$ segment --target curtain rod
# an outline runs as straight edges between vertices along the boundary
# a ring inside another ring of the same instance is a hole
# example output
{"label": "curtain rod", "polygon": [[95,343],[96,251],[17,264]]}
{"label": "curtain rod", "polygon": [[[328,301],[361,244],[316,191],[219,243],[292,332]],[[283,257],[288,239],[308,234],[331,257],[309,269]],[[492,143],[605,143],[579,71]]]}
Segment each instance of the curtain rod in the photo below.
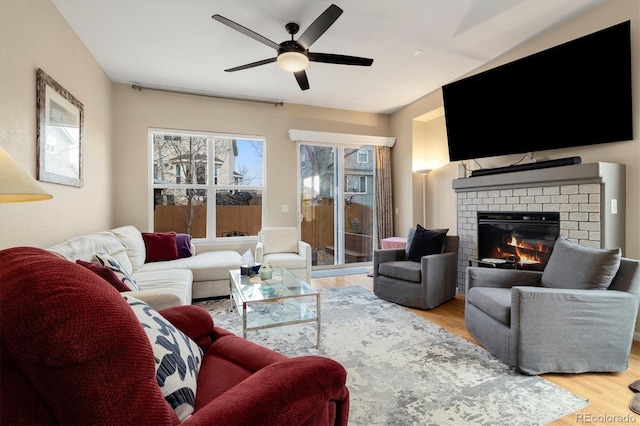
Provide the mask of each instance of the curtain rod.
{"label": "curtain rod", "polygon": [[133,83],[131,86],[132,88],[141,92],[143,89],[148,90],[160,91],[172,93],[191,95],[230,100],[270,104],[274,105],[276,107],[280,107],[284,106],[284,102],[280,101],[273,101],[250,99],[209,94],[168,89],[151,87],[142,86],[138,84]]}

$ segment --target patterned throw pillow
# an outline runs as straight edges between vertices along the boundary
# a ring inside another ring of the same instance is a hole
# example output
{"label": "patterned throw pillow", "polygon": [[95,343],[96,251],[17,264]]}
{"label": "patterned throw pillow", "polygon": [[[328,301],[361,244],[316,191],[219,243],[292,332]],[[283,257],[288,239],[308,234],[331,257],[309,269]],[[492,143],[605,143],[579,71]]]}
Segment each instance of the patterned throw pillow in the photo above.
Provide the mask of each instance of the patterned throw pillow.
{"label": "patterned throw pillow", "polygon": [[203,355],[203,351],[192,339],[176,328],[156,311],[147,304],[128,295],[123,295],[136,315],[148,337],[154,352],[155,360],[157,381],[166,400],[176,412],[179,419],[183,421],[193,413],[194,409],[197,384],[197,378]]}
{"label": "patterned throw pillow", "polygon": [[110,269],[117,275],[119,279],[123,282],[132,290],[139,291],[140,289],[135,280],[132,276],[130,272],[125,269],[117,260],[108,254],[103,252],[95,254],[96,259],[101,265],[106,267]]}

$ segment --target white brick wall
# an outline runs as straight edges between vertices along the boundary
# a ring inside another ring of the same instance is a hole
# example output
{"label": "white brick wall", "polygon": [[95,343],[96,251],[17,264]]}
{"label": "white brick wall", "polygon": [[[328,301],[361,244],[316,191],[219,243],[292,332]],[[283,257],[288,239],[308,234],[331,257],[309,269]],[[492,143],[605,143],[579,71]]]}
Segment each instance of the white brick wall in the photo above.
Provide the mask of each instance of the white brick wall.
{"label": "white brick wall", "polygon": [[495,190],[477,190],[457,192],[457,234],[460,238],[460,246],[458,272],[458,292],[464,292],[465,272],[470,260],[477,259],[477,211],[560,212],[560,233],[569,239],[584,246],[599,248],[601,244],[601,199],[602,189],[601,184],[588,184],[575,184]]}

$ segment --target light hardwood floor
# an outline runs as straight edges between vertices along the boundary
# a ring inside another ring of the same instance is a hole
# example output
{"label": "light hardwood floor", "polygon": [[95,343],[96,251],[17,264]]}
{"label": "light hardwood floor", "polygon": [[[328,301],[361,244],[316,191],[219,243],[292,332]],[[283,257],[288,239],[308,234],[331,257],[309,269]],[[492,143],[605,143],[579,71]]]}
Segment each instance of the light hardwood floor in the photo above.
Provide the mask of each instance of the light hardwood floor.
{"label": "light hardwood floor", "polygon": [[[541,375],[546,379],[581,397],[589,399],[589,405],[583,409],[557,420],[550,424],[556,426],[588,424],[640,424],[640,416],[633,413],[628,407],[634,393],[628,386],[636,380],[640,379],[640,342],[634,341],[629,362],[629,367],[625,372],[619,373],[548,374]],[[407,308],[413,312],[474,343],[479,344],[468,332],[464,323],[464,296],[458,294],[454,299],[432,310],[426,311]],[[351,275],[312,279],[312,286],[317,289],[359,285],[373,292],[373,279],[365,274]]]}

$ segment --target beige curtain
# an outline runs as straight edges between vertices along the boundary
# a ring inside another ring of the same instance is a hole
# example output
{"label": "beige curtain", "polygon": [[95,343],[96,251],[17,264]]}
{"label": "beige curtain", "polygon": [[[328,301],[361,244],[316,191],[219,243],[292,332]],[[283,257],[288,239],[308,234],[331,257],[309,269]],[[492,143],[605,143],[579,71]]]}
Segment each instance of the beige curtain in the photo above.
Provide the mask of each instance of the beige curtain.
{"label": "beige curtain", "polygon": [[376,168],[376,182],[375,186],[376,190],[375,198],[377,227],[378,247],[380,247],[380,240],[394,235],[393,226],[393,206],[392,191],[391,168],[391,148],[387,146],[375,146]]}

